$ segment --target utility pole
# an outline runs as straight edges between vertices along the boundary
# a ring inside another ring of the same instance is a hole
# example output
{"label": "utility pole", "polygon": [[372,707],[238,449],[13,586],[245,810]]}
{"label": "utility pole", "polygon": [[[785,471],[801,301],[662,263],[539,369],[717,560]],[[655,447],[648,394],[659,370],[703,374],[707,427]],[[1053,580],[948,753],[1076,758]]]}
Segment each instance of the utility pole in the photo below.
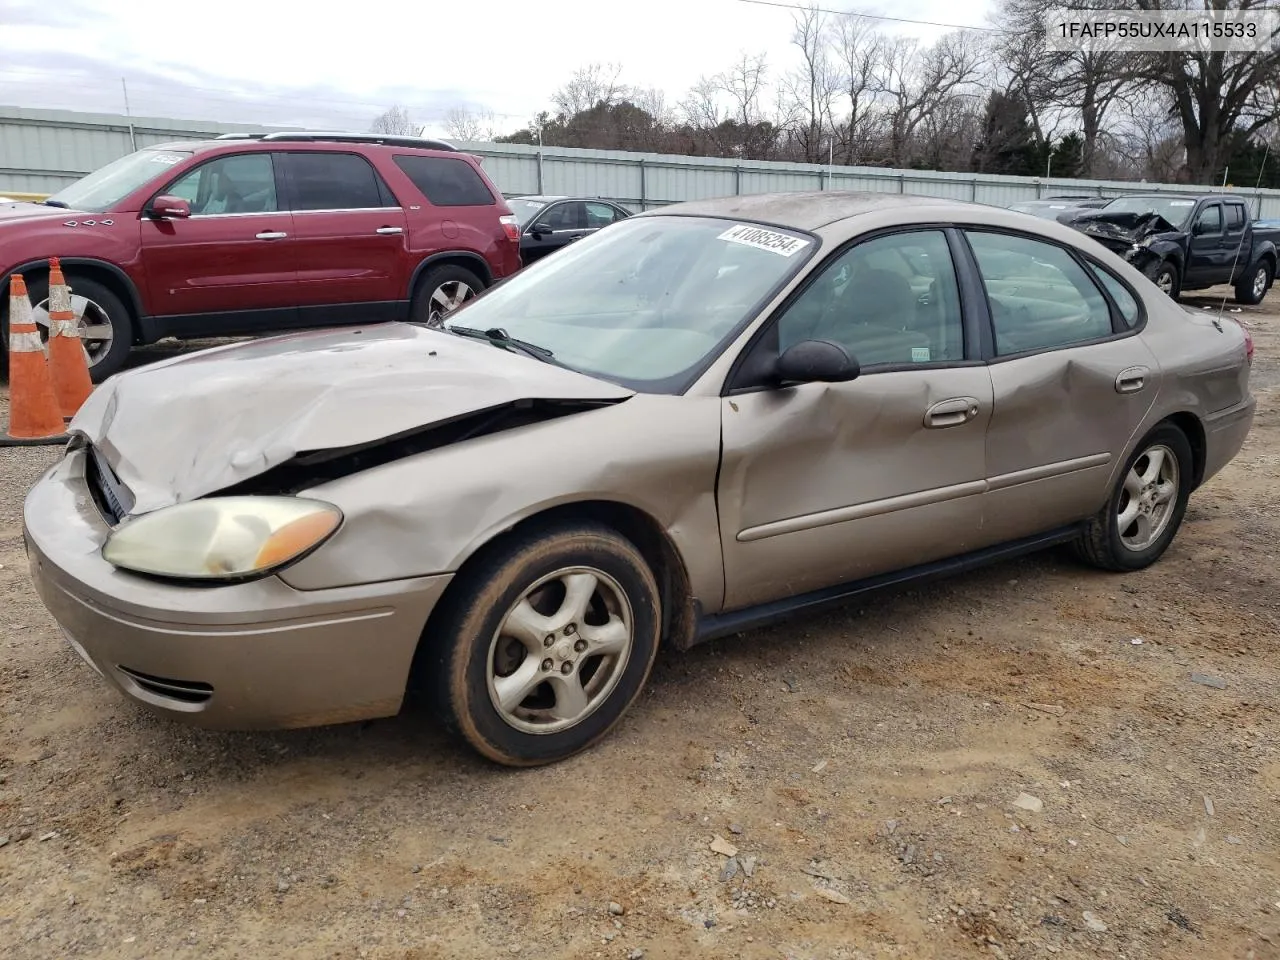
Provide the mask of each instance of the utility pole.
{"label": "utility pole", "polygon": [[131,112],[127,89],[127,84],[125,78],[121,76],[121,82],[124,99],[126,117],[128,118],[128,127],[132,150],[136,152],[137,146],[135,132],[131,117]]}

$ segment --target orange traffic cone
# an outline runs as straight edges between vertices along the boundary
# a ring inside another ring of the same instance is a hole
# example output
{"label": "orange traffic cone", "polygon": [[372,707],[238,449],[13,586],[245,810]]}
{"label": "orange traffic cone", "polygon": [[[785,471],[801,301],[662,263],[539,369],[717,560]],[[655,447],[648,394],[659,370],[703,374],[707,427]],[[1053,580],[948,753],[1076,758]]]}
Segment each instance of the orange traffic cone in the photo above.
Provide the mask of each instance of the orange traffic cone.
{"label": "orange traffic cone", "polygon": [[9,431],[0,437],[0,446],[14,446],[65,443],[68,439],[59,409],[38,328],[33,319],[24,278],[19,273],[11,276],[9,326]]}
{"label": "orange traffic cone", "polygon": [[48,304],[49,336],[48,343],[48,359],[55,393],[63,418],[68,420],[73,417],[93,389],[84,348],[80,336],[79,325],[71,308],[70,293],[57,258],[50,258]]}

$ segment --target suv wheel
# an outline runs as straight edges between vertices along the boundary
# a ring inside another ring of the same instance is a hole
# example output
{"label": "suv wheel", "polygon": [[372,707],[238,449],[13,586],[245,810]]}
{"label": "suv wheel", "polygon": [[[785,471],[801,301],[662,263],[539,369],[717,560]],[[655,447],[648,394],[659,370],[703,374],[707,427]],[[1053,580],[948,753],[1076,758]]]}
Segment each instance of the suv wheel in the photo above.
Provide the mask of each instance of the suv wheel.
{"label": "suv wheel", "polygon": [[[132,325],[130,313],[118,296],[105,285],[85,277],[68,274],[67,283],[71,290],[72,309],[78,321],[90,377],[94,383],[99,383],[121,369],[130,351],[132,335]],[[34,319],[40,328],[42,339],[47,340],[49,322],[48,313],[48,275],[32,279],[28,286]]]}
{"label": "suv wheel", "polygon": [[473,272],[452,264],[446,264],[438,267],[428,268],[419,281],[411,304],[410,321],[432,327],[439,327],[445,318],[464,303],[480,293],[484,284]]}

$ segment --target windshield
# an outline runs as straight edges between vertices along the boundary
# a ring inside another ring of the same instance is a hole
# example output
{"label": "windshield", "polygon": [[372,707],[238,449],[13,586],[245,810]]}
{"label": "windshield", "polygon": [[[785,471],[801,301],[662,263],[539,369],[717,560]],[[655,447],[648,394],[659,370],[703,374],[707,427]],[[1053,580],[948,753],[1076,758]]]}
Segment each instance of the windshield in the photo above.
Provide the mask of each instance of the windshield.
{"label": "windshield", "polygon": [[539,261],[451,313],[444,326],[484,330],[501,329],[507,336],[551,350],[557,363],[646,392],[678,392],[745,322],[754,316],[765,298],[800,269],[818,245],[814,238],[798,233],[722,219],[657,215],[623,220]]}
{"label": "windshield", "polygon": [[1155,197],[1119,197],[1107,204],[1103,209],[1107,213],[1156,213],[1175,226],[1181,228],[1186,222],[1195,206],[1195,201],[1190,199]]}
{"label": "windshield", "polygon": [[548,201],[519,198],[507,200],[508,205],[517,218],[518,223],[522,226],[530,222],[537,213],[548,205]]}
{"label": "windshield", "polygon": [[56,205],[64,205],[70,209],[96,213],[105,212],[131,193],[154,178],[166,173],[173,166],[192,154],[189,151],[145,149],[125,156],[91,173],[48,198]]}

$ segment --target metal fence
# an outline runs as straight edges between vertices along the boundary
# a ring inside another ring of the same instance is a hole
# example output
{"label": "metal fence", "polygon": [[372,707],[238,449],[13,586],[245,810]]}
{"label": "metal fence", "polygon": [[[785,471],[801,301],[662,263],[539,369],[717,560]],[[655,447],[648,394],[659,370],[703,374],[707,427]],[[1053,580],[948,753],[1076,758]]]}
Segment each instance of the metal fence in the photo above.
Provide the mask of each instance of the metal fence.
{"label": "metal fence", "polygon": [[[1197,193],[1224,192],[1245,196],[1257,217],[1280,217],[1280,190],[1256,190],[1243,185],[1220,187],[1023,177],[727,159],[492,143],[465,143],[458,146],[482,157],[487,171],[506,195],[545,193],[601,196],[637,210],[688,200],[777,191],[851,190],[915,194],[1000,205],[1056,195],[1114,196],[1137,192]],[[0,107],[0,195],[51,193],[136,148],[171,140],[203,138],[229,132],[260,132],[270,128],[252,125]]]}
{"label": "metal fence", "polygon": [[1209,187],[1133,182],[1024,177],[726,159],[492,143],[464,143],[459,147],[483,158],[483,166],[506,196],[536,194],[597,196],[614,200],[636,211],[681,201],[780,191],[847,190],[913,194],[1006,206],[1016,202],[1063,195],[1117,196],[1139,192],[1182,194],[1220,192],[1244,196],[1257,217],[1280,217],[1280,191],[1235,187]]}
{"label": "metal fence", "polygon": [[47,195],[137,148],[173,140],[202,139],[228,132],[260,132],[270,128],[251,125],[93,114],[56,110],[34,110],[0,106],[0,195],[28,194]]}

